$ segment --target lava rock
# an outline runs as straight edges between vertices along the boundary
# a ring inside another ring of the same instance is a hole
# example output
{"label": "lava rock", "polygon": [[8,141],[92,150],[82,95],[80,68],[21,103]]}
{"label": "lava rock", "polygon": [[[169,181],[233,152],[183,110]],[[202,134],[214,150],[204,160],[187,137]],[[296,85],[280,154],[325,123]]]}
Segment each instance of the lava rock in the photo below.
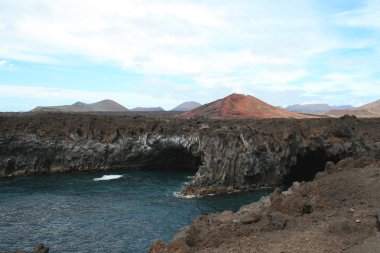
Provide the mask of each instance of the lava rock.
{"label": "lava rock", "polygon": [[[252,119],[240,120],[216,120],[202,119],[202,124],[207,125],[208,129],[202,128],[194,121],[183,119],[164,119],[123,117],[112,115],[103,115],[67,114],[61,113],[47,114],[0,115],[0,176],[15,176],[27,174],[56,173],[75,171],[81,171],[141,168],[189,170],[197,172],[195,177],[181,192],[187,195],[202,195],[214,193],[231,192],[236,190],[255,189],[262,186],[276,187],[282,184],[287,175],[294,174],[291,182],[305,180],[324,168],[325,163],[349,156],[356,158],[364,155],[376,157],[380,156],[380,119],[357,119],[353,120],[327,119],[300,120],[284,119],[256,120]],[[293,171],[301,165],[302,170]],[[344,164],[336,164],[337,168]]]}

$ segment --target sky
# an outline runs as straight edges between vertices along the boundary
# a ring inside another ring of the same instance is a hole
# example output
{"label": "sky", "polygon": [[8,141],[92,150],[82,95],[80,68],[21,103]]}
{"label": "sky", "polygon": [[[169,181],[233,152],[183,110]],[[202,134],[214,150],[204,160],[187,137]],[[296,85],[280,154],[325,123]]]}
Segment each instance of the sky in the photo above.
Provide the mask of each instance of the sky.
{"label": "sky", "polygon": [[168,110],[185,101],[207,103],[235,92],[254,96],[271,104],[283,106],[308,103],[327,103],[331,105],[349,104],[358,106],[380,99],[380,0],[205,0],[201,1],[189,0],[106,0],[0,0],[0,111],[28,111],[37,106],[71,104],[77,101],[91,103],[106,99],[112,99],[128,108],[160,106]]}

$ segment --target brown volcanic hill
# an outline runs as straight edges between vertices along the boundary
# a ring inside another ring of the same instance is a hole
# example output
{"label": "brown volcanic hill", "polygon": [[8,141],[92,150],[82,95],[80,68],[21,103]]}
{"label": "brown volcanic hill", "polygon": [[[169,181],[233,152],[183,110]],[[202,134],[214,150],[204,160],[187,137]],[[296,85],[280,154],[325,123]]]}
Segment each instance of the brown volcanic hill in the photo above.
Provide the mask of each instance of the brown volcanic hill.
{"label": "brown volcanic hill", "polygon": [[39,106],[33,109],[32,112],[47,112],[45,111],[54,112],[85,112],[96,111],[113,112],[128,111],[128,109],[114,101],[109,99],[107,99],[95,103],[89,104],[88,104],[81,102],[77,102],[71,105],[53,106]]}
{"label": "brown volcanic hill", "polygon": [[332,117],[340,117],[347,114],[350,115],[355,115],[356,117],[367,118],[373,118],[380,117],[380,99],[376,101],[350,110],[335,110],[329,111],[329,112],[325,114]]}
{"label": "brown volcanic hill", "polygon": [[181,114],[181,117],[187,118],[196,117],[219,118],[294,118],[298,119],[310,117],[303,115],[285,110],[271,105],[264,102],[252,96],[245,95],[241,94],[232,94],[224,98],[217,100],[213,102],[199,107],[191,111]]}

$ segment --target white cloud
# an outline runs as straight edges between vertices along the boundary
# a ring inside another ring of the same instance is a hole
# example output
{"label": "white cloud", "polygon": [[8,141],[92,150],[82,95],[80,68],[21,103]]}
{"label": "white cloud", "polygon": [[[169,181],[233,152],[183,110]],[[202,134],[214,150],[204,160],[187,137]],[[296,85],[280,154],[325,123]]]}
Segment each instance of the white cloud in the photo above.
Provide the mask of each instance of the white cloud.
{"label": "white cloud", "polygon": [[5,69],[9,70],[14,69],[15,65],[15,64],[9,61],[10,60],[0,59],[0,68],[4,70]]}
{"label": "white cloud", "polygon": [[[321,58],[314,60],[320,55],[334,49],[359,48],[378,45],[378,37],[357,38],[353,40],[342,37],[330,26],[337,25],[379,28],[380,1],[371,0],[366,7],[330,17],[316,9],[317,5],[305,0],[280,1],[276,0],[241,1],[203,1],[112,0],[30,0],[0,1],[0,57],[4,59],[57,64],[75,64],[74,60],[83,58],[97,63],[117,65],[132,72],[154,77],[143,83],[145,95],[133,94],[134,99],[130,93],[106,93],[37,87],[26,88],[30,93],[22,92],[23,86],[1,86],[2,91],[6,88],[5,94],[22,97],[34,95],[45,99],[62,97],[66,99],[88,97],[91,101],[103,99],[107,96],[119,100],[135,101],[128,106],[151,103],[163,105],[162,99],[150,89],[151,85],[159,86],[168,93],[164,103],[169,105],[183,101],[171,100],[169,96],[178,98],[178,94],[204,94],[198,99],[208,102],[211,95],[229,92],[261,92],[269,94],[292,92],[298,96],[320,97],[324,92],[330,94],[334,92],[368,96],[377,92],[379,86],[370,77],[372,72],[362,73],[357,71],[368,59],[360,57],[353,59],[350,55],[339,60],[340,55],[327,59]],[[176,75],[188,80],[187,84],[167,82],[160,79],[160,75]],[[332,74],[315,77],[313,61],[319,61],[316,67],[322,65]],[[353,71],[352,75],[336,72],[345,66]],[[358,84],[376,92],[359,91]],[[376,56],[374,63],[379,63]],[[142,84],[129,84],[137,86]]]}
{"label": "white cloud", "polygon": [[133,108],[139,106],[149,107],[152,106],[161,106],[167,109],[171,109],[175,106],[183,102],[182,100],[172,98],[164,94],[159,97],[146,94],[127,92],[114,92],[92,91],[76,89],[46,88],[47,87],[30,86],[8,85],[2,84],[0,87],[0,97],[6,98],[13,97],[20,99],[40,99],[47,105],[57,105],[54,104],[57,100],[62,101],[64,100],[73,102],[80,101],[90,103],[96,102],[105,99],[110,99],[114,100],[128,108]]}
{"label": "white cloud", "polygon": [[342,13],[336,15],[336,22],[343,25],[350,26],[359,26],[370,27],[380,29],[380,1],[376,0],[367,0],[365,7],[355,10]]}
{"label": "white cloud", "polygon": [[293,64],[307,55],[326,50],[331,44],[318,28],[320,24],[316,14],[305,1],[284,4],[277,1],[260,1],[256,3],[238,3],[234,5],[223,2],[217,5],[190,2],[132,1],[111,0],[79,1],[19,0],[21,1],[4,3],[4,7],[0,11],[0,23],[4,23],[0,29],[0,36],[8,39],[0,41],[0,56],[23,60],[50,62],[58,61],[62,55],[81,55],[100,62],[106,61],[117,63],[128,69],[147,74],[187,74],[217,72],[230,72],[241,66],[249,66],[253,64]]}
{"label": "white cloud", "polygon": [[[191,46],[207,42],[207,36],[202,35],[201,27],[216,27],[221,26],[225,23],[219,18],[217,13],[200,5],[191,4],[159,3],[148,1],[121,1],[117,0],[101,1],[52,1],[41,0],[37,1],[22,1],[8,3],[8,7],[17,13],[6,13],[7,8],[3,8],[0,12],[3,18],[0,22],[5,24],[0,31],[0,36],[8,39],[0,42],[2,50],[1,54],[6,57],[17,57],[21,55],[22,60],[27,59],[20,54],[33,55],[43,55],[54,58],[66,54],[73,54],[86,56],[101,61],[113,61],[128,67],[137,67],[134,62],[135,58],[141,56],[149,56],[154,52],[160,52],[166,48],[171,49]],[[44,15],[40,15],[36,6],[45,10]],[[28,48],[23,47],[28,44]]]}
{"label": "white cloud", "polygon": [[247,70],[230,73],[222,76],[218,75],[211,75],[207,74],[196,77],[197,82],[202,86],[206,88],[221,87],[228,88],[236,90],[238,85],[238,90],[248,90],[252,87],[276,90],[279,91],[292,90],[298,86],[293,85],[297,80],[307,75],[309,73],[305,70],[301,69],[296,66],[292,66],[283,69],[281,68],[277,69],[272,66],[263,66],[253,66]]}
{"label": "white cloud", "polygon": [[[363,79],[362,75],[347,74],[337,73],[333,73],[326,76],[326,80],[322,81],[306,82],[297,88],[304,96],[308,96],[318,98],[318,96],[321,101],[326,96],[333,96],[336,101],[341,101],[342,103],[346,103],[350,102],[348,98],[356,98],[356,105],[361,105],[357,103],[368,101],[369,103],[368,98],[373,98],[380,97],[380,81],[378,80]],[[343,101],[346,99],[346,102]]]}

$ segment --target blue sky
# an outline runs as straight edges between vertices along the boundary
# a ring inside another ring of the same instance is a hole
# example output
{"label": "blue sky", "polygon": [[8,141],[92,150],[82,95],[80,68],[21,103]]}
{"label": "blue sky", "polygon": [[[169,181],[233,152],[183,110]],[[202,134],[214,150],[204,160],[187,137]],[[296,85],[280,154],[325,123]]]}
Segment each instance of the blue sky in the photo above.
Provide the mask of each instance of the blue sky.
{"label": "blue sky", "polygon": [[0,111],[24,111],[33,109],[37,105],[71,104],[77,101],[94,102],[104,99],[112,99],[129,108],[140,106],[161,106],[166,109],[170,109],[182,102],[191,100],[206,103],[235,92],[252,95],[274,105],[286,106],[290,104],[305,103],[351,104],[357,106],[380,99],[380,0],[234,0],[183,1],[131,0],[16,0],[0,0]]}

